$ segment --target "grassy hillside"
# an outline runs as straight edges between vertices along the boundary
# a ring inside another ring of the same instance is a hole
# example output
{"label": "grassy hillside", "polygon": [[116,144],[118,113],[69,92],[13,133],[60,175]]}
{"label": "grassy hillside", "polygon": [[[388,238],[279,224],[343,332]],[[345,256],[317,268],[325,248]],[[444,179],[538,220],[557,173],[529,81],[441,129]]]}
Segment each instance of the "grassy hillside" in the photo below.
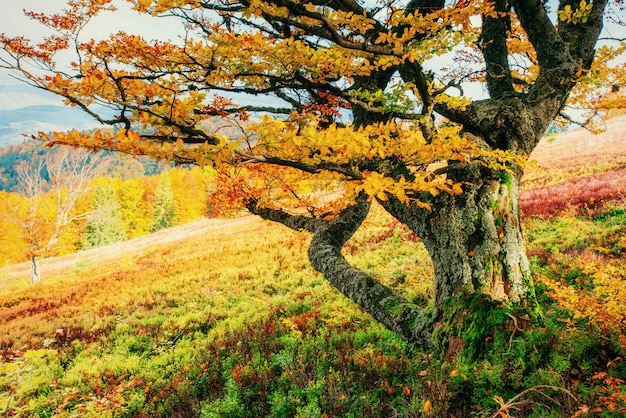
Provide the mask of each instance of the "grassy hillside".
{"label": "grassy hillside", "polygon": [[[478,416],[620,416],[625,412],[626,300],[626,220],[623,189],[615,188],[626,152],[605,160],[574,147],[560,146],[545,154],[571,159],[571,166],[559,165],[537,154],[539,171],[528,174],[524,199],[526,232],[546,318],[544,326],[531,329],[521,324],[504,339],[484,340],[494,348],[494,356],[476,361],[464,360],[451,364],[415,349],[370,319],[309,267],[306,257],[307,236],[248,216],[227,220],[203,220],[120,244],[42,262],[43,282],[36,286],[28,284],[27,264],[0,269],[0,414],[10,416],[100,417],[104,416],[305,417]],[[416,302],[427,304],[431,293],[432,268],[419,239],[377,208],[344,250],[352,262],[380,277]],[[560,185],[574,194],[580,190],[572,185],[590,176],[605,176],[613,194],[591,196],[569,206],[570,194],[559,195],[549,210],[532,212],[530,203],[539,190]],[[545,143],[544,151],[558,142]]]}
{"label": "grassy hillside", "polygon": [[[42,269],[48,274],[34,296],[32,287],[26,284],[27,270],[21,265],[3,270],[0,326],[1,346],[6,362],[22,358],[12,403],[35,398],[37,413],[57,415],[66,410],[98,416],[111,409],[131,414],[187,415],[192,410],[209,412],[250,407],[258,415],[283,410],[282,417],[301,409],[304,417],[327,408],[341,412],[341,404],[377,415],[381,406],[371,405],[366,392],[399,390],[399,399],[409,406],[411,398],[393,385],[404,382],[397,371],[414,372],[421,362],[411,360],[418,353],[401,354],[410,348],[359,311],[309,268],[306,258],[306,237],[249,216],[229,221],[206,220],[119,245],[46,261]],[[417,297],[428,298],[430,266],[414,263],[412,256],[419,246],[413,240],[403,244],[400,236],[409,232],[391,229],[387,222],[377,222],[352,243],[360,254],[359,264],[375,269],[400,284],[407,274],[414,278],[410,291]],[[30,362],[23,359],[24,350],[48,347]],[[202,407],[199,400],[225,396]],[[406,259],[388,259],[399,251],[406,253]],[[45,380],[42,386],[29,387],[27,382]],[[268,393],[271,384],[279,385],[280,392]],[[328,384],[333,385],[332,394],[324,393]],[[287,392],[297,390],[300,401]],[[240,385],[247,388],[240,394],[235,389]],[[249,416],[243,408],[238,416]],[[390,388],[379,387],[386,381]]]}
{"label": "grassy hillside", "polygon": [[623,201],[626,194],[626,116],[607,120],[605,132],[600,135],[593,135],[583,129],[578,129],[543,139],[530,158],[531,164],[526,170],[521,204],[527,216],[546,215],[553,215],[568,209],[579,207],[596,207],[610,201]]}

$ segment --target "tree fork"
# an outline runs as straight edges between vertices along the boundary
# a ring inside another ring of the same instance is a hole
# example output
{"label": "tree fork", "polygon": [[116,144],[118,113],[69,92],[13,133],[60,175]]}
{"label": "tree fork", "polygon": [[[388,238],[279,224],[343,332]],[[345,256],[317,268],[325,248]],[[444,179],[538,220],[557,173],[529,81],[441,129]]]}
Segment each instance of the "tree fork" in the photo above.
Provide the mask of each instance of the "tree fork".
{"label": "tree fork", "polygon": [[423,309],[407,300],[372,276],[350,265],[341,253],[343,246],[360,226],[369,212],[370,204],[362,195],[354,204],[346,208],[338,217],[331,221],[317,220],[296,215],[291,215],[283,211],[257,207],[257,202],[249,202],[247,206],[251,212],[265,219],[281,223],[295,230],[303,229],[313,233],[308,252],[309,259],[313,268],[319,272],[339,291],[358,305],[386,327],[406,340],[426,349],[433,348],[430,332],[432,323],[430,310]]}
{"label": "tree fork", "polygon": [[425,348],[432,347],[429,330],[430,326],[430,312],[420,308],[394,292],[374,277],[350,265],[341,254],[341,248],[361,224],[369,212],[370,204],[362,196],[354,205],[349,207],[337,218],[320,228],[314,234],[308,252],[309,258],[312,266],[326,277],[329,282],[343,294],[355,302],[385,326],[405,339]]}

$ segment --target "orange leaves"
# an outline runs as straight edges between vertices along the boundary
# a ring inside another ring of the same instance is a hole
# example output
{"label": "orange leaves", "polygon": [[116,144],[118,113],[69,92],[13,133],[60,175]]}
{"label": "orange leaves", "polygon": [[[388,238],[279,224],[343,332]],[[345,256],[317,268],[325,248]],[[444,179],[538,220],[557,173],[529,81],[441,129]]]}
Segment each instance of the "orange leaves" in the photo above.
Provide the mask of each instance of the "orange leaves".
{"label": "orange leaves", "polygon": [[[113,128],[89,133],[70,132],[57,134],[53,141],[95,149],[104,148],[134,155],[146,155],[161,161],[210,165],[229,174],[232,167],[251,175],[241,184],[242,194],[271,196],[275,202],[293,201],[287,207],[299,210],[332,206],[322,195],[333,192],[348,201],[359,191],[381,200],[394,196],[407,203],[419,193],[462,193],[462,185],[452,183],[444,176],[447,163],[480,160],[493,169],[507,169],[523,160],[511,153],[482,151],[461,133],[461,127],[432,120],[432,111],[442,105],[451,112],[468,110],[469,98],[447,96],[448,81],[462,80],[484,62],[478,47],[481,15],[500,19],[492,3],[479,0],[460,1],[432,11],[411,12],[390,1],[379,7],[366,2],[339,8],[332,3],[302,1],[272,2],[252,0],[244,5],[193,0],[133,0],[134,9],[143,13],[177,15],[182,19],[181,37],[174,41],[151,41],[137,34],[117,33],[102,41],[90,41],[76,45],[71,75],[53,67],[52,59],[95,14],[113,9],[111,0],[70,0],[66,14],[29,14],[33,18],[61,33],[36,46],[21,38],[0,38],[6,50],[18,58],[14,67],[34,84],[66,97],[66,103],[96,113],[95,103],[114,109],[116,117],[100,116],[100,120]],[[388,70],[390,75],[407,62],[421,63],[437,56],[459,53],[455,68],[448,74],[425,75],[410,82],[380,79],[376,74]],[[539,73],[523,29],[511,11],[511,30],[507,37],[509,52],[515,59],[516,77],[529,84]],[[29,57],[51,70],[47,77],[32,75],[19,65],[21,57]],[[207,128],[208,115],[228,119],[237,127],[223,136],[223,126]],[[622,52],[599,49],[598,57],[608,61]],[[594,74],[608,74],[600,66],[581,77],[594,84]],[[246,95],[261,97],[262,101],[246,110]],[[290,167],[258,169],[259,164]],[[621,77],[616,72],[611,78],[617,83]],[[366,80],[381,80],[378,87]],[[263,115],[281,115],[282,119]]]}
{"label": "orange leaves", "polygon": [[35,12],[26,12],[26,15],[33,19],[38,21],[44,25],[65,34],[73,34],[80,30],[91,18],[104,11],[115,11],[116,7],[111,4],[113,0],[69,0],[66,7],[62,13],[49,15]]}
{"label": "orange leaves", "polygon": [[53,56],[52,52],[48,50],[36,47],[30,44],[30,41],[24,37],[8,37],[4,34],[0,34],[0,44],[4,50],[13,56],[21,58],[24,57],[40,61],[47,64],[51,64]]}
{"label": "orange leaves", "polygon": [[16,214],[24,216],[27,205],[27,198],[16,193],[10,193],[0,190],[0,268],[7,264],[26,261],[28,252],[29,243],[24,235],[20,224],[14,221],[14,214]]}
{"label": "orange leaves", "polygon": [[[204,105],[201,112],[210,115],[219,115],[225,117],[230,113],[226,109],[236,107],[232,99],[221,96],[216,95],[212,101],[208,104]],[[201,98],[197,93],[192,91],[192,96],[196,96],[197,100]],[[198,100],[199,105],[200,100]]]}
{"label": "orange leaves", "polygon": [[624,325],[626,321],[626,270],[621,266],[609,263],[592,262],[587,260],[581,260],[581,268],[584,274],[588,275],[591,280],[591,290],[580,289],[542,277],[538,278],[540,282],[548,287],[548,295],[557,301],[560,308],[570,311],[574,319],[585,319],[593,326],[605,333],[611,332],[624,333]]}
{"label": "orange leaves", "polygon": [[[493,10],[493,4],[480,1],[467,1],[461,6],[457,5],[427,13],[421,12],[409,13],[405,10],[393,10],[389,15],[386,22],[391,29],[387,31],[379,31],[374,40],[374,44],[388,47],[387,56],[394,56],[410,62],[417,62],[422,63],[435,57],[452,52],[455,48],[463,44],[468,46],[473,44],[479,36],[479,27],[471,24],[472,16],[488,14]],[[389,58],[386,60],[379,56],[381,68],[389,65]],[[397,29],[402,27],[402,31]]]}
{"label": "orange leaves", "polygon": [[137,0],[134,6],[133,7],[134,9],[143,12],[147,12],[149,11],[149,7],[153,4],[153,0]]}
{"label": "orange leaves", "polygon": [[133,8],[143,13],[149,13],[155,15],[167,12],[174,8],[181,7],[197,7],[201,4],[199,1],[191,0],[135,0]]}
{"label": "orange leaves", "polygon": [[[626,82],[626,66],[623,65],[621,57],[626,50],[626,42],[622,41],[613,45],[602,45],[596,49],[594,61],[589,71],[579,73],[580,82],[575,86],[569,99],[570,105],[586,110],[585,117],[595,117],[597,108],[605,112],[606,119],[625,110],[626,102],[622,87]],[[590,127],[594,129],[592,122]]]}
{"label": "orange leaves", "polygon": [[358,34],[364,36],[370,31],[375,28],[375,24],[374,20],[362,14],[358,14],[351,11],[338,11],[329,17],[337,27],[341,28],[354,34]]}
{"label": "orange leaves", "polygon": [[434,414],[434,409],[430,400],[425,400],[423,406],[423,413],[427,416],[432,416],[433,412]]}
{"label": "orange leaves", "polygon": [[[488,158],[504,166],[515,159],[508,154],[489,154],[461,135],[457,126],[442,126],[428,143],[419,130],[407,124],[385,123],[373,124],[358,128],[333,124],[321,127],[321,117],[312,115],[293,113],[290,118],[282,119],[262,116],[259,122],[241,127],[246,136],[239,140],[229,139],[225,136],[214,135],[211,142],[188,144],[174,127],[158,125],[159,112],[169,110],[171,118],[184,118],[186,112],[202,103],[199,92],[192,90],[189,95],[171,104],[154,104],[149,112],[137,115],[141,122],[158,127],[150,135],[131,130],[98,130],[91,133],[72,132],[55,134],[52,142],[85,147],[97,150],[102,148],[134,155],[147,155],[159,161],[193,163],[203,166],[210,165],[227,175],[223,184],[224,192],[231,197],[222,198],[223,203],[230,208],[243,205],[246,200],[262,199],[264,205],[299,212],[332,213],[348,204],[362,191],[372,198],[387,200],[391,195],[404,203],[414,202],[421,207],[430,208],[429,204],[418,199],[418,194],[425,193],[435,196],[442,193],[462,194],[462,185],[453,182],[434,170],[445,173],[445,161],[466,161],[481,157],[485,162]],[[222,112],[233,103],[228,99],[216,96],[211,104],[205,106],[205,112]],[[397,167],[402,167],[403,173],[396,172]],[[59,78],[59,85],[67,79]]]}

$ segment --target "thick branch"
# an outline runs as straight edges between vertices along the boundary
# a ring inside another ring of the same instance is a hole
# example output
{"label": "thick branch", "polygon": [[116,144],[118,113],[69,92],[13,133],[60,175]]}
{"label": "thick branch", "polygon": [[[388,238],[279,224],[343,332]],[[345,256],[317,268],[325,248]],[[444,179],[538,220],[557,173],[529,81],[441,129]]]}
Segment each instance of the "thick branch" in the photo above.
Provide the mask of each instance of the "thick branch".
{"label": "thick branch", "polygon": [[431,324],[430,312],[420,308],[395,293],[389,288],[370,275],[350,265],[340,252],[342,246],[352,235],[365,219],[370,207],[369,203],[362,199],[354,205],[345,210],[337,219],[327,223],[316,231],[312,239],[308,252],[311,263],[314,268],[325,276],[328,281],[343,294],[355,302],[385,326],[405,339],[426,348],[433,346],[428,331]]}
{"label": "thick branch", "polygon": [[355,204],[347,208],[333,221],[325,221],[305,216],[289,214],[285,211],[258,207],[256,200],[250,200],[247,205],[248,211],[265,219],[280,223],[294,230],[305,230],[314,233],[308,251],[310,262],[315,269],[324,275],[327,280],[344,295],[349,298],[389,329],[409,341],[426,348],[432,347],[429,330],[431,324],[430,311],[422,309],[398,295],[374,277],[350,265],[341,253],[341,249],[363,222],[369,211],[370,204],[362,195]]}
{"label": "thick branch", "polygon": [[[514,92],[513,84],[508,59],[508,54],[507,41],[511,27],[510,15],[506,14],[505,15],[496,17],[488,16],[483,17],[481,40],[482,53],[485,61],[486,69],[486,78],[488,90],[491,97],[497,99],[511,96]],[[504,13],[508,13],[508,5],[506,0],[496,0],[495,4],[496,12]]]}
{"label": "thick branch", "polygon": [[313,218],[305,216],[291,214],[281,210],[259,207],[258,205],[258,201],[252,199],[247,202],[246,207],[251,213],[259,216],[264,219],[280,223],[296,231],[300,231],[304,230],[310,232],[314,232],[321,226],[323,221]]}
{"label": "thick branch", "polygon": [[244,111],[249,112],[262,112],[276,114],[284,114],[289,115],[293,109],[287,108],[271,106],[241,106],[239,107],[230,108],[222,109],[208,110],[202,109],[194,109],[194,114],[200,115],[213,116],[221,116],[225,114],[232,114],[242,112]]}
{"label": "thick branch", "polygon": [[[436,110],[455,122],[463,125],[464,131],[472,134],[479,138],[491,148],[512,151],[529,154],[534,148],[546,129],[547,125],[553,118],[559,107],[560,99],[565,93],[555,91],[551,104],[544,101],[529,104],[525,99],[516,97],[498,100],[492,99],[474,101],[463,110],[445,107],[445,105],[435,106]],[[555,89],[564,87],[554,86]]]}
{"label": "thick branch", "polygon": [[[604,11],[608,2],[607,0],[593,1],[592,8],[587,17],[586,23],[578,22],[576,23],[564,21],[559,21],[558,27],[558,31],[562,38],[569,46],[570,52],[575,59],[580,61],[584,69],[590,68],[593,58],[595,46],[603,26],[603,19]],[[566,5],[570,5],[575,11],[579,6],[579,1],[560,0],[559,9],[562,9]]]}
{"label": "thick branch", "polygon": [[511,0],[513,6],[522,26],[527,34],[537,54],[537,58],[542,72],[551,69],[559,67],[565,62],[571,59],[568,49],[545,11],[542,0]]}

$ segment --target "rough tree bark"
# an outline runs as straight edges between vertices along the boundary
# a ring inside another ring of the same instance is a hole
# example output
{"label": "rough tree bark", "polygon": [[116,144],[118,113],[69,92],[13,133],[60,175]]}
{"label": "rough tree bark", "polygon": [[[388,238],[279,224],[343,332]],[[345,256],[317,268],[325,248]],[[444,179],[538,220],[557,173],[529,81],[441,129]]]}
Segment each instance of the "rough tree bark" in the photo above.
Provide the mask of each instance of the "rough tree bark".
{"label": "rough tree bark", "polygon": [[[420,237],[433,261],[435,273],[435,291],[431,324],[439,347],[447,356],[455,355],[465,347],[480,344],[485,335],[479,333],[471,336],[468,332],[478,329],[485,318],[486,310],[506,307],[516,314],[532,319],[540,319],[541,313],[536,301],[535,292],[522,234],[518,201],[519,191],[519,176],[508,172],[496,172],[474,164],[456,169],[451,175],[465,179],[464,193],[458,196],[443,194],[431,199],[432,210],[409,206],[392,199],[382,203],[386,210],[406,225]],[[477,303],[483,304],[481,315],[473,316],[478,309]]]}
{"label": "rough tree bark", "polygon": [[320,272],[343,294],[355,302],[381,323],[404,338],[426,347],[431,345],[428,327],[430,322],[429,313],[408,301],[385,286],[372,276],[348,264],[346,260],[341,253],[341,248],[359,227],[369,212],[370,204],[362,197],[356,204],[348,208],[337,218],[331,222],[325,223],[315,229],[308,252],[309,258],[313,268]]}
{"label": "rough tree bark", "polygon": [[529,265],[525,252],[520,222],[518,200],[518,177],[507,172],[479,176],[480,171],[490,171],[476,166],[461,169],[464,179],[471,179],[463,195],[458,196],[443,194],[433,199],[432,211],[405,206],[394,200],[383,202],[388,211],[408,226],[421,238],[432,258],[436,274],[435,309],[439,312],[452,296],[463,291],[484,293],[495,300],[532,303],[532,288]]}
{"label": "rough tree bark", "polygon": [[[538,319],[541,315],[536,299],[521,229],[518,200],[521,169],[513,167],[511,171],[500,171],[475,163],[448,166],[447,176],[457,182],[463,182],[464,193],[460,195],[442,194],[427,198],[432,210],[402,203],[393,198],[381,203],[386,210],[420,236],[432,259],[435,271],[435,293],[432,307],[426,310],[413,305],[367,274],[349,265],[340,253],[341,247],[359,226],[367,212],[366,202],[357,202],[332,222],[317,221],[306,223],[279,211],[258,210],[254,203],[248,207],[252,212],[296,229],[306,229],[314,233],[308,255],[313,267],[324,275],[335,287],[386,326],[406,339],[426,347],[435,343],[443,354],[454,356],[463,350],[473,356],[481,355],[485,339],[494,329],[494,316],[501,318],[520,316]],[[601,17],[606,1],[596,1],[589,19],[594,22],[589,28],[563,24],[555,29],[539,0],[516,0],[509,2],[497,0],[497,11],[507,12],[513,9],[536,49],[541,74],[525,94],[516,92],[508,63],[506,41],[510,23],[508,16],[483,19],[481,42],[490,99],[474,102],[464,110],[450,109],[441,103],[432,105],[436,112],[463,126],[465,132],[487,149],[509,151],[520,154],[530,154],[551,122],[561,110],[580,72],[591,66],[594,46],[602,26]],[[425,75],[420,66],[408,65],[398,70],[403,79],[419,86],[425,84]],[[357,107],[354,124],[360,126],[380,120],[381,114],[371,115]],[[420,90],[425,109],[430,102],[428,90]],[[423,2],[415,1],[410,4],[416,8],[424,6]],[[371,87],[385,89],[384,84]]]}

